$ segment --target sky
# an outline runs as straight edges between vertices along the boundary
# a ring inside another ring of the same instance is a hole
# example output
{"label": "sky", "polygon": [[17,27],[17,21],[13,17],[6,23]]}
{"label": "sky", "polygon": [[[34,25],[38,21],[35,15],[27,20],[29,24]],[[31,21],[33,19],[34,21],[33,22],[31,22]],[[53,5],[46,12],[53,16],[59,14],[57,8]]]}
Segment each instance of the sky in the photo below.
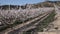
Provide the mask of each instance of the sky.
{"label": "sky", "polygon": [[9,4],[14,5],[21,5],[28,4],[32,4],[42,2],[46,1],[44,0],[0,0],[0,5],[11,5]]}

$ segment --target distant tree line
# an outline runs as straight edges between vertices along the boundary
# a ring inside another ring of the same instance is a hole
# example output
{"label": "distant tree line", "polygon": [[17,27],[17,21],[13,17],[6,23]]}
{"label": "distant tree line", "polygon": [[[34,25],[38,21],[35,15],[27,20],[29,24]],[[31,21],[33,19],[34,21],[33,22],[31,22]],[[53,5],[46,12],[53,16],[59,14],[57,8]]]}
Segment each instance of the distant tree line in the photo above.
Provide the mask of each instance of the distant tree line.
{"label": "distant tree line", "polygon": [[0,9],[5,9],[3,10],[10,9],[20,9],[18,8],[25,9],[26,7],[27,6],[23,6],[15,5],[2,5],[1,7],[0,5]]}

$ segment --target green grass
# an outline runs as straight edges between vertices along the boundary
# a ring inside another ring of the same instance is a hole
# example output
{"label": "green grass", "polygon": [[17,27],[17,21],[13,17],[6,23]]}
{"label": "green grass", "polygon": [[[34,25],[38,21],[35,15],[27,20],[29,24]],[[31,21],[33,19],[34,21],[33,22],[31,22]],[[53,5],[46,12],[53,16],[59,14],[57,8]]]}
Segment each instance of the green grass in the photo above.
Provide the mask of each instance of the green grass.
{"label": "green grass", "polygon": [[40,32],[44,31],[43,30],[43,28],[46,28],[49,24],[50,23],[55,20],[54,19],[54,18],[56,14],[54,10],[48,17],[41,22],[40,23],[37,30]]}

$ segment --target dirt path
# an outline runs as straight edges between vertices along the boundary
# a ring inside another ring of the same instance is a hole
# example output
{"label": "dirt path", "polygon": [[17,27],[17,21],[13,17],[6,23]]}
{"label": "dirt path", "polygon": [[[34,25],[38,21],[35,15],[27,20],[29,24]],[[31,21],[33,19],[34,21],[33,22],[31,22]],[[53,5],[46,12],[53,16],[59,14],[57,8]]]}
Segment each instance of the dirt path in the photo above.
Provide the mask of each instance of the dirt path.
{"label": "dirt path", "polygon": [[58,18],[56,20],[51,23],[53,24],[50,24],[48,28],[50,29],[47,31],[46,30],[48,29],[45,29],[45,32],[38,32],[38,34],[60,34],[60,11],[58,6],[54,4],[56,13],[57,13],[55,17],[56,18]]}

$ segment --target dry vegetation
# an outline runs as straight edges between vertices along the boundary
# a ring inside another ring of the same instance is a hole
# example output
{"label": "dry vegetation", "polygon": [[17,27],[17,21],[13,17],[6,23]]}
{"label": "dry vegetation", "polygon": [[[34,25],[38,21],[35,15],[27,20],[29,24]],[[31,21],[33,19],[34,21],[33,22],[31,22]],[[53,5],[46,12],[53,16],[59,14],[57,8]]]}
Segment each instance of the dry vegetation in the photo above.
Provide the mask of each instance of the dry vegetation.
{"label": "dry vegetation", "polygon": [[[37,27],[37,29],[35,30],[40,31],[40,32],[43,31],[43,28],[46,28],[50,22],[54,21],[54,16],[56,15],[55,11],[52,11],[52,8],[51,9],[48,8],[46,10],[45,8],[41,8],[41,7],[54,7],[54,5],[51,2],[43,2],[44,3],[30,4],[34,6],[31,6],[32,8],[27,9],[27,5],[24,6],[18,6],[18,9],[17,6],[10,5],[11,8],[10,8],[10,10],[9,10],[9,5],[2,6],[2,10],[0,5],[0,32],[8,28],[10,28],[22,23],[26,22],[42,15],[42,14],[51,10],[52,12],[47,18],[42,21],[42,22],[40,22],[40,24],[38,25],[39,27]],[[19,9],[19,7],[21,7],[21,9]],[[30,30],[30,34],[32,30]],[[58,3],[55,3],[58,4]],[[44,10],[45,9],[45,10]]]}

